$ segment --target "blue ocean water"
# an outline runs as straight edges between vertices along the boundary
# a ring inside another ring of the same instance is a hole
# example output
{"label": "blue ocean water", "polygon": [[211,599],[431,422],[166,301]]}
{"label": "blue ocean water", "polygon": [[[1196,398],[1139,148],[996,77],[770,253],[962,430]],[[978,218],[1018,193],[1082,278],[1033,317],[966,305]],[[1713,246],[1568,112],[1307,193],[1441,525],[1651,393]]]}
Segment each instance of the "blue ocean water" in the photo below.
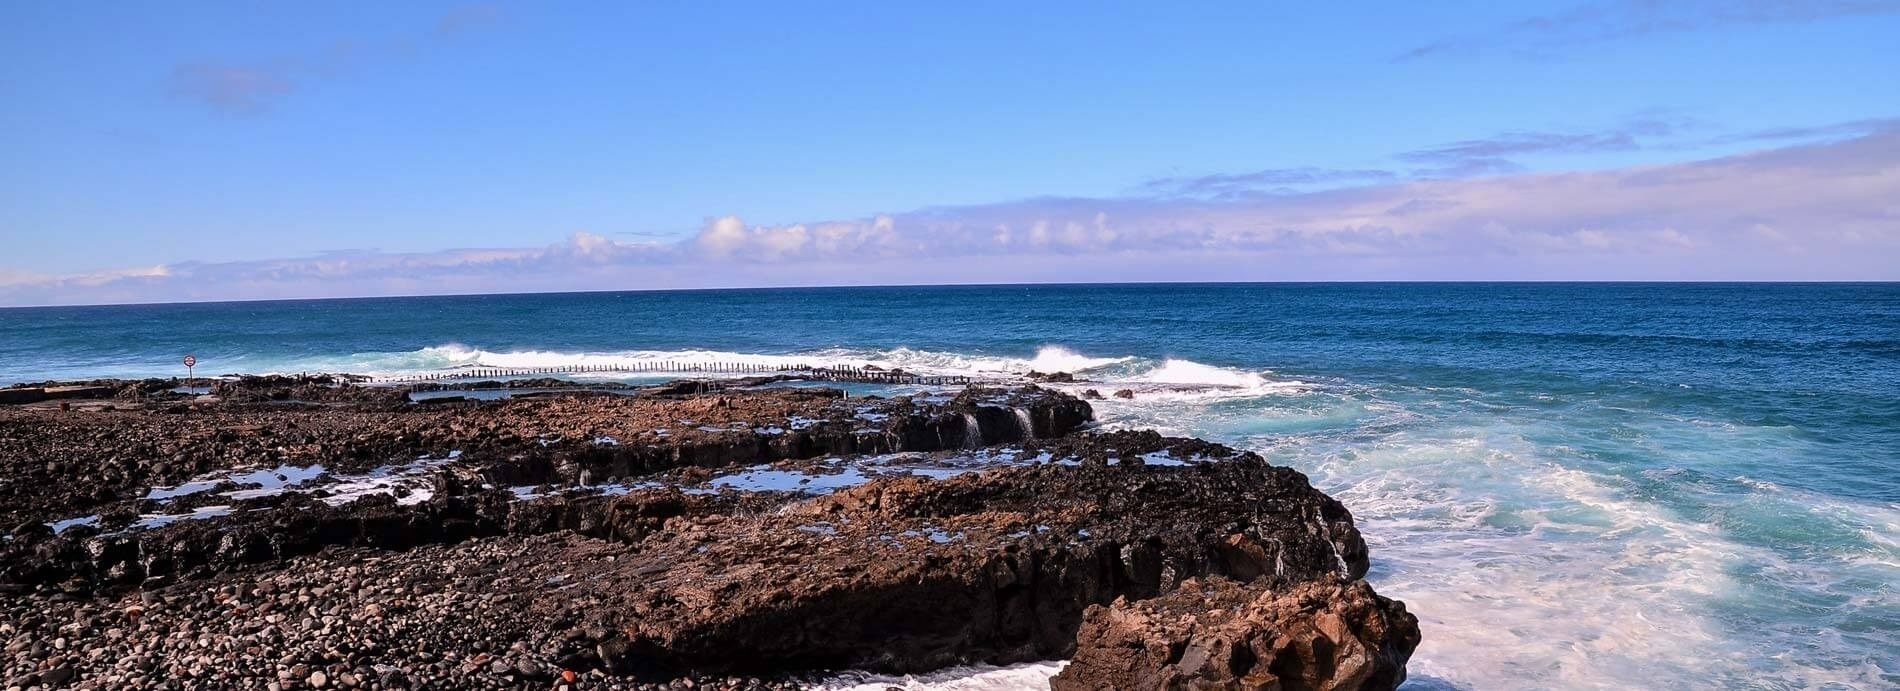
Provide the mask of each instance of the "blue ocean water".
{"label": "blue ocean water", "polygon": [[505,367],[652,360],[866,363],[942,372],[1077,371],[1102,389],[1135,388],[1136,399],[1098,404],[1104,423],[1201,436],[1248,448],[1303,471],[1352,508],[1373,547],[1374,585],[1419,613],[1426,638],[1412,665],[1418,688],[1891,688],[1900,684],[1900,284],[1253,284],[928,287],[513,295],[0,310],[0,383],[86,376],[182,375],[181,355],[197,354],[199,374],[275,371],[421,372],[476,364]]}

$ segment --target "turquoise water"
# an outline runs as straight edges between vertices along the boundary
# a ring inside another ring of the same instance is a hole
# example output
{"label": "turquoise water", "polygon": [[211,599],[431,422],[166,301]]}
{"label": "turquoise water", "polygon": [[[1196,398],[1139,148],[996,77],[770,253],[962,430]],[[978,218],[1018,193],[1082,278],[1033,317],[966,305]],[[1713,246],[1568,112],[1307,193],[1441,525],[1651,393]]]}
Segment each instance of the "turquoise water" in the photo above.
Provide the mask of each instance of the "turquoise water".
{"label": "turquoise water", "polygon": [[1893,688],[1900,676],[1900,285],[1550,284],[1270,284],[1264,285],[964,287],[569,294],[0,310],[0,383],[72,376],[183,374],[177,358],[195,352],[201,373],[326,370],[395,374],[471,365],[526,366],[659,360],[868,363],[940,372],[1079,371],[1101,389],[1135,388],[1137,398],[1097,405],[1106,425],[1159,428],[1240,445],[1302,470],[1352,508],[1373,547],[1375,585],[1412,605],[1426,633],[1413,667],[1419,688]]}

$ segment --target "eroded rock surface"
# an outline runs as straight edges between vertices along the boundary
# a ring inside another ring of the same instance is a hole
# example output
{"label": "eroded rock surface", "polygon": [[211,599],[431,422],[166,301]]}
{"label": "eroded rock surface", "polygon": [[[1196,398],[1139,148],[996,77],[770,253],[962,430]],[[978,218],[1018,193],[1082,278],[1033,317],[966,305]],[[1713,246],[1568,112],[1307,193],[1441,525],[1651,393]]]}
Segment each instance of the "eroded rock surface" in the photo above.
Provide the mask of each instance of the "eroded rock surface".
{"label": "eroded rock surface", "polygon": [[1121,597],[1145,598],[1169,591],[1184,578],[1210,574],[1290,582],[1363,570],[1364,563],[1342,563],[1337,554],[1365,551],[1348,519],[1317,530],[1306,518],[1288,519],[1259,507],[1273,505],[1303,517],[1346,514],[1296,473],[1252,460],[1182,467],[1038,465],[937,480],[915,477],[884,479],[759,515],[686,517],[636,544],[637,553],[586,588],[636,616],[617,622],[628,647],[621,663],[660,677],[681,673],[757,674],[771,670],[864,668],[909,673],[969,662],[1003,663],[1068,656],[1085,608]]}
{"label": "eroded rock surface", "polygon": [[1365,581],[1326,577],[1289,585],[1262,581],[1246,584],[1222,578],[1192,579],[1166,595],[1137,602],[1119,600],[1109,606],[1091,606],[1080,629],[1075,658],[1051,683],[1053,691],[1136,691],[1186,689],[1231,689],[1292,691],[1394,689],[1405,680],[1405,664],[1421,640],[1417,620],[1401,603],[1377,595]]}
{"label": "eroded rock surface", "polygon": [[[968,448],[1068,433],[1092,419],[1087,403],[1044,389],[970,389],[955,395],[849,399],[830,389],[724,390],[691,396],[638,392],[632,394],[574,391],[555,396],[437,405],[408,405],[401,390],[271,376],[219,383],[224,402],[194,406],[167,395],[109,410],[0,406],[0,529],[11,530],[30,520],[55,521],[118,503],[136,503],[154,488],[175,485],[221,469],[323,466],[329,472],[361,472],[422,457],[460,452],[463,466],[479,467],[489,484],[510,485],[610,480],[685,466],[717,467],[824,455]],[[113,383],[91,382],[135,393],[151,388],[145,382]],[[320,404],[296,396],[309,390],[325,391]]]}

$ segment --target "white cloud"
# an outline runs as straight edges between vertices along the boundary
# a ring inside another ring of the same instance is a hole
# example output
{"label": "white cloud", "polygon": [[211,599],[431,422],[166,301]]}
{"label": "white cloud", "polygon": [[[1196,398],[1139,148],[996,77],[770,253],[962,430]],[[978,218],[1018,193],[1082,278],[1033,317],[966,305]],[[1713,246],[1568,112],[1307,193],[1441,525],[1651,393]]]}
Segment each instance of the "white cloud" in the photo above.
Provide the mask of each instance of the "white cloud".
{"label": "white cloud", "polygon": [[0,267],[0,287],[15,285],[43,283],[56,278],[39,272],[29,270]]}
{"label": "white cloud", "polygon": [[695,243],[706,256],[714,258],[723,258],[731,255],[742,249],[749,239],[747,231],[742,220],[734,216],[726,216],[715,219],[708,223],[696,238]]}
{"label": "white cloud", "polygon": [[1692,248],[1696,246],[1695,241],[1683,233],[1673,228],[1666,228],[1656,233],[1657,239],[1664,244],[1682,248]]}
{"label": "white cloud", "polygon": [[0,303],[23,304],[376,294],[916,282],[1089,280],[1448,279],[1900,279],[1900,129],[1889,128],[1858,138],[1688,163],[1602,171],[1505,175],[1479,179],[1413,181],[1307,192],[1210,199],[1172,197],[1044,198],[851,219],[750,227],[736,216],[713,217],[695,235],[675,243],[621,243],[602,235],[576,231],[564,243],[538,248],[463,249],[407,254],[352,252],[293,259],[165,266],[61,276],[0,269]]}
{"label": "white cloud", "polygon": [[1571,236],[1574,242],[1580,247],[1599,250],[1611,248],[1611,242],[1609,236],[1603,232],[1586,228],[1575,231]]}

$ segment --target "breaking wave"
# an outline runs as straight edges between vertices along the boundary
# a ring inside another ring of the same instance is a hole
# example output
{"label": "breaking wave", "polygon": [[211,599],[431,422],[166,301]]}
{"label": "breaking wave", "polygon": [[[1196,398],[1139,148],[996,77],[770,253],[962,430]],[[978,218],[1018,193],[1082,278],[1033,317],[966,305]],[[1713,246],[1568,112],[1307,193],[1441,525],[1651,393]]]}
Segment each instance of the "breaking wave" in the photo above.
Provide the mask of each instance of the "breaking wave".
{"label": "breaking wave", "polygon": [[1152,359],[1133,355],[1101,356],[1084,354],[1060,345],[1044,345],[1028,358],[905,348],[877,349],[831,348],[779,354],[751,353],[703,349],[595,351],[514,350],[498,351],[452,343],[410,351],[357,353],[348,356],[307,358],[260,364],[260,371],[288,372],[317,371],[386,376],[412,375],[475,368],[523,369],[577,367],[647,367],[672,363],[683,372],[692,368],[734,364],[773,368],[845,366],[898,369],[921,374],[985,377],[1014,377],[1032,372],[1073,374],[1092,387],[1130,387],[1140,394],[1178,395],[1208,392],[1253,395],[1300,386],[1300,382],[1276,380],[1268,372],[1217,366],[1179,358]]}

